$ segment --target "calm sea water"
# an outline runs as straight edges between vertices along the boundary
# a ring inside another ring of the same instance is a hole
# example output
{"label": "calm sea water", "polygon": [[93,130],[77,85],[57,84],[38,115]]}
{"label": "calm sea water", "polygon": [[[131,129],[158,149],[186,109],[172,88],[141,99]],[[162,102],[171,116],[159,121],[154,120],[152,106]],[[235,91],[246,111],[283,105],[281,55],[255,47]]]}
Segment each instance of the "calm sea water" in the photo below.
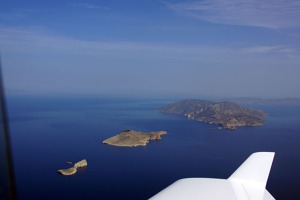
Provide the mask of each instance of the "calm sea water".
{"label": "calm sea water", "polygon": [[[184,117],[164,114],[157,112],[158,107],[174,101],[158,99],[83,98],[27,97],[9,97],[7,101],[8,106],[18,199],[24,200],[31,199],[52,199],[147,199],[155,194],[179,178],[196,177],[228,178],[234,171],[251,153],[259,151],[272,151],[276,152],[267,187],[271,194],[277,199],[300,199],[300,107],[290,106],[262,106],[258,107],[269,113],[264,126],[256,127],[247,127],[232,131],[219,129],[215,126],[189,120]],[[153,141],[145,147],[128,148],[124,147],[116,147],[102,144],[103,140],[116,134],[125,129],[132,129],[146,132],[151,131],[164,130],[168,132],[161,141]],[[66,161],[71,161],[75,162],[86,158],[88,162],[87,168],[79,170],[75,175],[66,177],[55,173],[58,169],[67,168]]]}

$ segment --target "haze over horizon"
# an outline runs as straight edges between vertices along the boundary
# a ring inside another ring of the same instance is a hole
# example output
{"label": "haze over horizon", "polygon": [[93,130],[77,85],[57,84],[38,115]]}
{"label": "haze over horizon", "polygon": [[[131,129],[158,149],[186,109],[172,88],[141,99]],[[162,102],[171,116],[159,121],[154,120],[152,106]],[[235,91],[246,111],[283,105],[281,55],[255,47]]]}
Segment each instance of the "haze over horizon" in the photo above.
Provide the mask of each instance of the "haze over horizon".
{"label": "haze over horizon", "polygon": [[153,0],[149,1],[131,0],[127,1],[83,0],[49,1],[27,0],[8,1],[0,0],[0,46],[5,87],[7,94],[99,94],[142,95],[175,95],[229,97],[258,97],[269,98],[300,97],[300,2],[293,0],[248,0],[241,2],[237,0],[228,1],[222,0],[196,0],[192,1],[176,0]]}

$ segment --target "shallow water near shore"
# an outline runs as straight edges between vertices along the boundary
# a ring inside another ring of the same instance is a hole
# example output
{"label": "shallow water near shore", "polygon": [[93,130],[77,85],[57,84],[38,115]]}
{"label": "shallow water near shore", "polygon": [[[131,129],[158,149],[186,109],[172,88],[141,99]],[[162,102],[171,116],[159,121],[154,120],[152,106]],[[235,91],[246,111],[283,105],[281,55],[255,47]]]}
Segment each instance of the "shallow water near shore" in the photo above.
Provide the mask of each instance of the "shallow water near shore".
{"label": "shallow water near shore", "polygon": [[[245,127],[234,130],[220,129],[216,126],[193,121],[180,116],[158,113],[158,108],[173,101],[168,99],[138,98],[140,99],[97,97],[67,97],[63,98],[45,97],[18,97],[14,96],[7,99],[17,190],[18,199],[148,199],[179,178],[197,177],[228,178],[234,171],[250,154],[260,151],[272,151],[276,152],[267,187],[270,193],[277,199],[300,199],[300,194],[298,190],[300,183],[300,112],[300,106],[253,106],[269,113],[265,121],[265,125],[257,127]],[[151,141],[146,147],[118,147],[102,144],[102,141],[126,129],[130,129],[146,132],[163,130],[169,132],[158,141]],[[66,177],[55,173],[58,169],[67,168],[66,161],[76,162],[85,158],[89,165],[85,168],[79,168],[75,175]]]}

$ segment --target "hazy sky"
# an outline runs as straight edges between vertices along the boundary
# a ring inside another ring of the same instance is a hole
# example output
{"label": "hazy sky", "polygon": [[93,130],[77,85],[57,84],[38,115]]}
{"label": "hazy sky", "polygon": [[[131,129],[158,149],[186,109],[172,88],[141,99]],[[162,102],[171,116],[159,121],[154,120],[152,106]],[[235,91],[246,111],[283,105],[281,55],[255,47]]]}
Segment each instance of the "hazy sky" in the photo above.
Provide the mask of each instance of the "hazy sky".
{"label": "hazy sky", "polygon": [[0,0],[0,45],[6,92],[10,94],[101,94],[142,95],[159,96],[163,95],[202,96],[231,97],[300,97],[300,1],[296,0],[174,0],[18,0]]}

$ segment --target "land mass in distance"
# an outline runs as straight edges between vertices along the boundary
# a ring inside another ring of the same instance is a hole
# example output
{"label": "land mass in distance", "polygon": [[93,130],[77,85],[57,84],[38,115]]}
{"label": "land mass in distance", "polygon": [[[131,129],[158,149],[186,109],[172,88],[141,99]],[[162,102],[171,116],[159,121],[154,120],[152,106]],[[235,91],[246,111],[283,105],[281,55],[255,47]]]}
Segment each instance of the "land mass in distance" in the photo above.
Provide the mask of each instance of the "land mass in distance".
{"label": "land mass in distance", "polygon": [[244,98],[239,98],[223,99],[224,102],[224,100],[228,101],[246,105],[248,104],[257,105],[272,105],[278,106],[276,105],[294,106],[299,106],[300,104],[300,98],[284,98],[274,99],[256,98],[252,98],[242,97]]}
{"label": "land mass in distance", "polygon": [[183,115],[190,119],[204,122],[221,126],[228,129],[236,129],[237,127],[248,126],[258,126],[263,125],[263,118],[267,115],[264,111],[256,109],[244,107],[232,102],[215,102],[203,100],[198,100],[190,99],[173,103],[163,107],[158,111],[165,113]]}

